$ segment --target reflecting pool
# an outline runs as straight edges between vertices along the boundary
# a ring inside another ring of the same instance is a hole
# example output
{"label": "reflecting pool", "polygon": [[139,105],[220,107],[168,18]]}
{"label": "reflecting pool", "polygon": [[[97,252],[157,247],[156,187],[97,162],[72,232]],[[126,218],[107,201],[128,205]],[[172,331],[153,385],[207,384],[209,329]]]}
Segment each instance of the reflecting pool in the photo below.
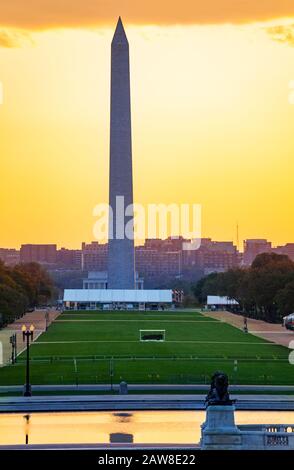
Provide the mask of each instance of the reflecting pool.
{"label": "reflecting pool", "polygon": [[[200,437],[200,426],[205,418],[205,411],[151,411],[82,412],[30,413],[32,414],[14,413],[0,414],[0,445],[27,444],[98,444],[131,442],[137,444],[198,444]],[[237,424],[294,424],[294,411],[289,412],[273,411],[237,411],[235,415]]]}

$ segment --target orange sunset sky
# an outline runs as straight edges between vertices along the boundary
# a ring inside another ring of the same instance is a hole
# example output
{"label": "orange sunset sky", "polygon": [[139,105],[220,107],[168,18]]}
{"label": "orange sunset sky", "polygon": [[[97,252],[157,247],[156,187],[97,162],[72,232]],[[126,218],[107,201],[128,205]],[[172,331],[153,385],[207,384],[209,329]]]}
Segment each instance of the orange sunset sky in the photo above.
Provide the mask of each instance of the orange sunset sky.
{"label": "orange sunset sky", "polygon": [[294,0],[187,0],[177,1],[37,0],[0,0],[0,80],[3,90],[3,102],[0,106],[0,210],[1,218],[0,247],[18,247],[22,243],[56,243],[60,246],[79,248],[81,241],[93,241],[94,205],[108,200],[110,57],[110,45],[118,15],[122,16],[130,45],[131,67],[134,185],[134,198],[136,203],[198,203],[202,205],[202,236],[220,240],[236,240],[236,223],[239,223],[240,238],[267,238],[278,244],[294,241],[293,201],[294,111],[291,83],[294,79]]}

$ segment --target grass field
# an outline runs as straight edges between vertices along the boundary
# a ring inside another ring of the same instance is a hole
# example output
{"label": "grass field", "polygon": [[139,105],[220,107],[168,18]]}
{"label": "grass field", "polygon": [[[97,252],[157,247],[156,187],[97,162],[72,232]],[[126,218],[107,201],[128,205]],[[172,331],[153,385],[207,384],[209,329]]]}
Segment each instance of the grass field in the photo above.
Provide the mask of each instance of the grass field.
{"label": "grass field", "polygon": [[[288,362],[289,351],[285,348],[241,331],[225,323],[205,317],[197,312],[152,312],[65,312],[52,323],[47,332],[42,334],[33,344],[30,349],[31,359],[31,383],[36,384],[78,384],[119,382],[124,379],[129,383],[208,383],[211,375],[215,370],[223,370],[229,374],[231,383],[246,384],[294,384],[294,368]],[[25,374],[24,353],[16,365],[0,368],[0,385],[23,384]],[[140,342],[139,330],[165,330],[165,342]]]}

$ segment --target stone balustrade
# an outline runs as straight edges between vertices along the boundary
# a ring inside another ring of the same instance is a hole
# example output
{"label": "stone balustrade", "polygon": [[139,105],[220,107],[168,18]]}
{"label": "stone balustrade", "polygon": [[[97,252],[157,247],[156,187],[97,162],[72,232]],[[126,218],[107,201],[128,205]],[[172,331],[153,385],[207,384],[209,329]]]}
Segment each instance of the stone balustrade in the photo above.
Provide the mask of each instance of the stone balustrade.
{"label": "stone balustrade", "polygon": [[200,445],[202,450],[294,450],[294,425],[283,424],[259,425],[241,425],[237,426],[235,423],[234,414],[235,409],[234,406],[222,406],[216,405],[207,407],[206,420],[202,427],[202,432]]}
{"label": "stone balustrade", "polygon": [[255,425],[238,425],[238,429],[245,431],[259,431],[271,433],[278,433],[276,432],[282,433],[280,432],[287,433],[294,433],[294,425],[280,424],[275,424],[267,425],[261,424],[257,424]]}

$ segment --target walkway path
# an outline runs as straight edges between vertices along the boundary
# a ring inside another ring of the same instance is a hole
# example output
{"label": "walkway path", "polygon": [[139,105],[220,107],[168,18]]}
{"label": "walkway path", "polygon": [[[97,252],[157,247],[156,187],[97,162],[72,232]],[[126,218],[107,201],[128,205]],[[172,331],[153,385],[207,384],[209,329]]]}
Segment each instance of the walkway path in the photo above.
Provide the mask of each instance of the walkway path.
{"label": "walkway path", "polygon": [[[38,309],[31,312],[27,313],[21,318],[10,324],[6,327],[0,331],[0,342],[2,346],[2,350],[3,356],[2,361],[4,365],[10,361],[11,355],[11,348],[10,339],[11,335],[16,333],[17,337],[17,353],[19,354],[25,350],[25,345],[23,342],[22,333],[21,329],[23,325],[29,326],[33,324],[35,328],[34,337],[34,341],[45,331],[46,327],[46,309]],[[48,326],[52,323],[60,313],[60,312],[54,309],[48,309]],[[1,362],[0,365],[1,368]]]}
{"label": "walkway path", "polygon": [[[291,341],[294,341],[294,332],[287,330],[279,324],[272,324],[259,320],[247,318],[248,330],[251,334],[288,348]],[[243,329],[244,323],[244,319],[242,315],[235,314],[225,311],[220,311],[216,312],[202,312],[204,316],[219,320],[230,324],[240,329]]]}
{"label": "walkway path", "polygon": [[60,312],[54,309],[37,309],[32,312],[26,313],[23,317],[8,325],[7,329],[18,331],[20,331],[24,324],[28,326],[33,324],[36,330],[45,331],[46,325],[46,313],[48,310],[48,326],[52,323],[60,313]]}

